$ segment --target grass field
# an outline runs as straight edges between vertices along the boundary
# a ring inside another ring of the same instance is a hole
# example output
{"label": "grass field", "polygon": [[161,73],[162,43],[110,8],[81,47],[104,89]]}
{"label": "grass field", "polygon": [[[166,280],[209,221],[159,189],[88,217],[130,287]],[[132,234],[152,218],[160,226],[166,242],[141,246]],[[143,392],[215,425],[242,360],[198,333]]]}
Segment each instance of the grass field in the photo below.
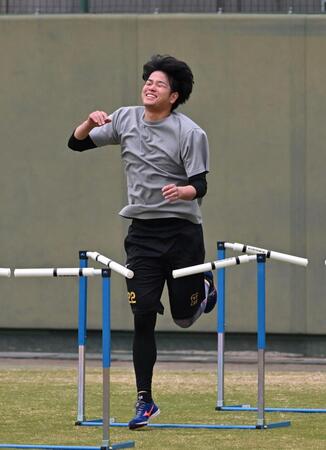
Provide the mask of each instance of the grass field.
{"label": "grass field", "polygon": [[[101,445],[101,429],[92,427],[76,427],[77,390],[76,386],[77,372],[70,367],[58,367],[54,365],[45,367],[11,368],[0,367],[0,400],[1,404],[0,443],[14,443],[60,445]],[[111,443],[134,439],[137,448],[146,450],[221,449],[297,450],[326,449],[326,414],[267,413],[266,418],[267,422],[291,420],[291,427],[268,430],[236,430],[162,429],[148,428],[132,432],[125,428],[110,428]],[[165,423],[188,423],[256,424],[256,413],[235,412],[216,412],[216,372],[205,369],[204,364],[200,369],[168,370],[158,367],[154,376],[155,397],[161,409],[161,414],[155,421]],[[310,371],[276,372],[269,368],[266,377],[266,406],[281,406],[326,408],[326,371]],[[111,372],[111,415],[118,421],[128,421],[133,414],[133,407],[135,400],[133,368],[128,367],[112,367]],[[225,381],[226,403],[231,404],[245,403],[256,405],[257,374],[254,370],[226,371]],[[100,367],[87,368],[86,413],[88,419],[101,417],[102,393],[102,377]]]}

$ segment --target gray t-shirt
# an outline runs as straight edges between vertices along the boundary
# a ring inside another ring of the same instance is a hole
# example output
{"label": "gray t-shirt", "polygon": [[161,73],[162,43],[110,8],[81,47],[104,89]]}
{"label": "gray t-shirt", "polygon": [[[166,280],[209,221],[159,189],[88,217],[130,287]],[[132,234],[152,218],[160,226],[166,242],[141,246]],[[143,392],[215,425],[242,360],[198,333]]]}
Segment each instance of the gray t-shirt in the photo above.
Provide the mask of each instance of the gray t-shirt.
{"label": "gray t-shirt", "polygon": [[101,127],[96,127],[89,133],[94,144],[98,147],[110,144],[120,144],[122,159],[124,163],[128,190],[128,204],[119,212],[122,217],[144,219],[171,218],[179,218],[186,219],[194,223],[202,223],[202,217],[197,199],[190,201],[181,200],[171,203],[164,199],[161,191],[162,187],[168,184],[175,184],[179,186],[187,185],[189,177],[209,171],[209,150],[207,137],[205,133],[199,126],[186,116],[177,112],[173,112],[165,119],[155,122],[144,121],[144,107],[123,107],[111,114],[112,122]]}

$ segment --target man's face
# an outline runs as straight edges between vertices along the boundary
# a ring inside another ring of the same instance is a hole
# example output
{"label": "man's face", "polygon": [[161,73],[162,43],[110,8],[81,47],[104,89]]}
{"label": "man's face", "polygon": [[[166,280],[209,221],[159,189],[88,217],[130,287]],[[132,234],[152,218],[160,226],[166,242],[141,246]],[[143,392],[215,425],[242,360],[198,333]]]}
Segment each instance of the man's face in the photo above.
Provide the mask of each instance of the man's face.
{"label": "man's face", "polygon": [[164,72],[159,71],[155,71],[150,75],[148,79],[145,83],[143,87],[141,95],[143,104],[146,107],[152,110],[159,111],[171,110],[171,107],[178,97],[178,92],[172,92],[171,89],[168,77]]}

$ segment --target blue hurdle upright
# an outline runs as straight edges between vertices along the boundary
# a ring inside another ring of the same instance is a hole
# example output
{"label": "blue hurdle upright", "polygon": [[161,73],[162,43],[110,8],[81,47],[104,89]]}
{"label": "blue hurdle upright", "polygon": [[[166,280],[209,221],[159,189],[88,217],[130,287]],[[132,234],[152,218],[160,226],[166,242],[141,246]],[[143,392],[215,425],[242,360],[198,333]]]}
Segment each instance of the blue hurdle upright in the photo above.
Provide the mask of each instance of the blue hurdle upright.
{"label": "blue hurdle upright", "polygon": [[[225,342],[225,324],[226,272],[225,267],[217,270],[218,290],[217,327],[218,343],[218,358],[217,362],[218,366],[217,375],[217,395],[216,410],[221,411],[257,411],[257,407],[249,405],[225,405],[224,394],[224,364]],[[217,246],[217,259],[221,261],[225,259],[227,248],[237,251],[244,252],[251,254],[258,254],[265,255],[265,257],[306,267],[309,261],[304,258],[268,250],[248,245],[237,243],[230,243],[222,241],[218,241]],[[310,408],[274,407],[264,407],[265,412],[279,412],[302,413],[326,413],[326,409]],[[265,322],[265,308],[261,307],[260,312],[258,315],[258,329],[262,326],[262,322]],[[258,274],[258,284],[265,284],[266,275],[265,270],[261,270]],[[258,335],[258,360],[263,346],[265,349],[265,337],[263,341]],[[262,364],[262,356],[260,356],[260,363],[258,362],[258,382],[263,377],[261,373],[263,371]],[[258,299],[258,305],[263,301]],[[259,390],[263,390],[263,386],[260,386]]]}
{"label": "blue hurdle upright", "polygon": [[110,364],[111,366],[110,353],[111,340],[110,331],[110,284],[111,270],[107,268],[105,269],[96,269],[84,267],[82,268],[73,268],[27,269],[16,269],[14,272],[15,277],[27,277],[38,276],[42,277],[49,276],[57,277],[64,276],[77,276],[87,284],[87,277],[97,275],[101,275],[102,279],[102,313],[103,317],[102,324],[102,343],[103,355],[102,359],[103,379],[103,410],[102,433],[102,442],[101,446],[81,446],[61,445],[29,444],[0,444],[0,448],[33,449],[92,450],[108,450],[128,448],[134,447],[134,441],[126,441],[114,444],[110,443],[110,399],[109,395],[110,373]]}
{"label": "blue hurdle upright", "polygon": [[[85,368],[86,336],[87,321],[86,317],[87,313],[87,280],[80,279],[79,290],[79,315],[78,326],[79,346],[78,411],[76,425],[83,426],[99,426],[103,425],[103,419],[94,419],[86,420],[85,413]],[[289,421],[272,423],[266,424],[264,417],[264,397],[262,392],[259,397],[258,412],[258,419],[256,424],[209,424],[177,423],[151,423],[147,426],[154,428],[171,428],[200,429],[262,429],[283,427],[291,425]],[[173,271],[174,278],[226,267],[257,260],[257,255],[242,255],[238,257],[223,259],[223,261],[216,261]],[[87,267],[87,261],[89,257],[109,266],[111,260],[95,252],[80,252],[79,256],[81,267]],[[119,422],[112,419],[110,422],[110,427],[128,427],[128,423],[124,422]],[[264,286],[259,285],[257,290],[260,292],[261,306],[264,302]],[[259,332],[260,340],[264,346],[265,328],[261,326]],[[262,357],[264,354],[264,348],[262,348]],[[257,279],[261,282],[261,276]],[[261,316],[265,313],[261,311]]]}

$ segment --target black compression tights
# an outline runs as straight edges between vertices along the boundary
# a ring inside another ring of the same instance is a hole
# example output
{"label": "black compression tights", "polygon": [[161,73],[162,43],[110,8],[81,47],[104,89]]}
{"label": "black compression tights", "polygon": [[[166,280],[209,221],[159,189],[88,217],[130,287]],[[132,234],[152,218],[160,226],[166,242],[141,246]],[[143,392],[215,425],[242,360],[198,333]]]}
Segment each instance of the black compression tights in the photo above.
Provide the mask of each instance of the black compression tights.
{"label": "black compression tights", "polygon": [[140,314],[134,313],[134,329],[133,352],[133,360],[136,379],[137,392],[144,391],[151,392],[151,388],[153,369],[156,359],[157,354],[155,336],[154,331],[155,329],[157,313]]}

